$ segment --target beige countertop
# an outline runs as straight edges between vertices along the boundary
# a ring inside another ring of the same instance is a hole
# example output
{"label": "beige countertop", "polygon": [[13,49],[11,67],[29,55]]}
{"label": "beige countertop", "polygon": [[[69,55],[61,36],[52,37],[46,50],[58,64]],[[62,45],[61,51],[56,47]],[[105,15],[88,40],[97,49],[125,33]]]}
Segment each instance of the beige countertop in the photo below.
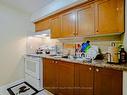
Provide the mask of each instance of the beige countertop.
{"label": "beige countertop", "polygon": [[56,60],[65,61],[74,63],[78,64],[82,64],[89,65],[93,66],[106,68],[110,68],[114,69],[119,70],[127,71],[127,64],[120,64],[122,65],[116,64],[110,64],[103,60],[95,60],[91,63],[84,62],[79,60],[71,59],[62,58],[58,57],[55,57],[47,55],[43,55],[31,54],[26,54],[29,56],[33,56],[45,58],[48,58]]}

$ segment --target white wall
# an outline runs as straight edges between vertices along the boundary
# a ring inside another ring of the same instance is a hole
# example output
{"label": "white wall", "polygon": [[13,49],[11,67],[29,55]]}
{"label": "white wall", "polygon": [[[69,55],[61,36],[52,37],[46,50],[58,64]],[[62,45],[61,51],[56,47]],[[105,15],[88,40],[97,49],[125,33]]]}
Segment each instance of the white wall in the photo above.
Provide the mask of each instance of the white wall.
{"label": "white wall", "polygon": [[41,9],[35,13],[33,14],[31,19],[33,20],[31,21],[35,21],[43,18],[50,14],[51,14],[59,10],[60,9],[66,8],[69,4],[70,7],[70,5],[74,5],[78,3],[84,2],[85,1],[89,1],[87,0],[53,0],[55,1],[51,3],[45,7]]}
{"label": "white wall", "polygon": [[4,4],[0,3],[0,86],[14,81],[22,79],[24,76],[23,74],[24,72],[23,54],[24,56],[26,49],[26,38],[27,32],[32,31],[31,28],[32,24],[30,22],[30,17],[27,13],[27,15],[21,11]]}

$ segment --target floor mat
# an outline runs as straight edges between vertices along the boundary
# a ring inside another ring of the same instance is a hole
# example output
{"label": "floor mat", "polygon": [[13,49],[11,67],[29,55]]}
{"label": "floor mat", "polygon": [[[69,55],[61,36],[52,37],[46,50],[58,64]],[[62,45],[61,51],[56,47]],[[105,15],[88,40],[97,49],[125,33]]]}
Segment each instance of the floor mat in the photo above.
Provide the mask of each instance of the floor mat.
{"label": "floor mat", "polygon": [[17,85],[11,87],[6,90],[8,91],[10,95],[36,95],[39,91],[26,82],[22,82],[24,83],[21,83]]}

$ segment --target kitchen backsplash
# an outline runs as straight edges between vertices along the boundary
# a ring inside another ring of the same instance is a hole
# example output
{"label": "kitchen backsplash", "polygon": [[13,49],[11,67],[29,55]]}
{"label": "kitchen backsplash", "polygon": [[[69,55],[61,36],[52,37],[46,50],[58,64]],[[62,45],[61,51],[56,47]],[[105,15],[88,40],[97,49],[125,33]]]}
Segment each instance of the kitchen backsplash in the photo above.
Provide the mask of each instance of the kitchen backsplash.
{"label": "kitchen backsplash", "polygon": [[111,46],[112,41],[113,42],[115,43],[117,47],[122,44],[122,40],[121,38],[123,37],[119,36],[109,36],[107,37],[100,37],[86,38],[82,38],[78,37],[80,38],[76,38],[60,39],[50,39],[49,37],[41,38],[32,37],[28,37],[27,46],[27,53],[35,53],[36,49],[37,49],[41,46],[43,45],[52,46],[56,45],[60,46],[63,50],[63,53],[66,54],[69,52],[72,54],[74,54],[75,48],[74,50],[75,44],[81,44],[86,41],[88,40],[91,41],[90,44],[93,45],[97,46],[101,49],[102,53],[108,52],[107,51],[108,47]]}
{"label": "kitchen backsplash", "polygon": [[27,53],[35,53],[38,48],[43,45],[48,46],[61,45],[63,44],[60,44],[59,40],[53,39],[48,38],[50,37],[45,37],[41,38],[37,37],[28,37],[27,42]]}

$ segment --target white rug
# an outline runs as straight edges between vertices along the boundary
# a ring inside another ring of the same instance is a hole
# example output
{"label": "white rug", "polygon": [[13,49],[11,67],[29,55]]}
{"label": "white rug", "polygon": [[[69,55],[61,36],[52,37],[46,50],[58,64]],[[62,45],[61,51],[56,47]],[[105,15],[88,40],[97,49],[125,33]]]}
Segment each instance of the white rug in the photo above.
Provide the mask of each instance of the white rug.
{"label": "white rug", "polygon": [[[20,84],[19,84],[12,87],[8,88],[8,93],[9,91],[10,95],[34,95],[38,93],[38,90],[37,90],[27,83],[25,82]],[[22,89],[21,90],[21,88],[22,88]]]}

